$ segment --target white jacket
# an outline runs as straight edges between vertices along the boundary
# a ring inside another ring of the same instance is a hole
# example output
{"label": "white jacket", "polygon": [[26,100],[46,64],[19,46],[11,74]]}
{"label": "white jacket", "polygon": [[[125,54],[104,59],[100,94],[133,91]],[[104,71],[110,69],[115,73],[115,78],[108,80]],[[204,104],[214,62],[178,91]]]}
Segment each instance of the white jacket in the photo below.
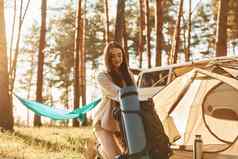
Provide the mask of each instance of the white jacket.
{"label": "white jacket", "polygon": [[[102,95],[102,99],[98,106],[97,106],[92,110],[91,115],[93,121],[93,125],[97,124],[98,122],[99,120],[100,122],[100,126],[104,129],[111,131],[119,131],[119,127],[112,115],[112,109],[111,100],[114,100],[119,102],[119,95],[120,87],[113,83],[111,78],[109,74],[108,73],[104,71],[105,72],[100,72],[97,76],[97,82],[101,90]],[[130,73],[133,80],[134,80],[132,73]]]}

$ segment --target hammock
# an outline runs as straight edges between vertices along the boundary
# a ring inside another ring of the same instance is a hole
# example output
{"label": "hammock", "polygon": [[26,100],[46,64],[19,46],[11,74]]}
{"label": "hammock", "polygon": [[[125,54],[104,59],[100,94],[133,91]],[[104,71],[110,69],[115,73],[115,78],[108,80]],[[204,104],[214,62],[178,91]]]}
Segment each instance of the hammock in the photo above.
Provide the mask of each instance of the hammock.
{"label": "hammock", "polygon": [[54,120],[65,120],[69,119],[78,118],[81,120],[79,121],[84,121],[85,117],[85,113],[86,113],[95,107],[101,100],[102,99],[98,99],[88,104],[82,106],[70,112],[61,110],[56,108],[33,101],[22,98],[19,96],[15,95],[24,106],[31,110],[35,113],[39,115],[44,116],[50,118]]}

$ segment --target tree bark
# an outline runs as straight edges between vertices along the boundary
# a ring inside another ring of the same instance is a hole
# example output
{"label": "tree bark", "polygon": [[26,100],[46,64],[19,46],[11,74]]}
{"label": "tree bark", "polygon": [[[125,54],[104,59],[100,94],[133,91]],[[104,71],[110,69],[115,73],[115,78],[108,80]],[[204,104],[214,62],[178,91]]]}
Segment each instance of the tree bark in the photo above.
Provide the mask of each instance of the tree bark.
{"label": "tree bark", "polygon": [[19,53],[19,47],[20,43],[21,35],[22,22],[23,22],[22,18],[23,4],[23,0],[21,0],[20,4],[19,19],[18,28],[17,39],[16,44],[16,48],[13,60],[11,65],[10,72],[10,93],[12,94],[14,87],[15,80],[16,70],[17,61]]}
{"label": "tree bark", "polygon": [[[20,43],[21,37],[21,31],[24,19],[24,18],[29,7],[30,0],[28,0],[25,10],[23,15],[22,16],[23,10],[23,0],[21,0],[20,6],[19,17],[18,33],[17,36],[16,48],[13,60],[10,65],[11,66],[10,69],[10,90],[11,94],[12,94],[14,87],[15,80],[16,74],[16,69],[19,52]],[[10,61],[12,57],[11,56],[11,51],[10,54]]]}
{"label": "tree bark", "polygon": [[122,44],[124,29],[125,17],[124,19],[125,9],[125,0],[118,0],[117,7],[116,23],[115,29],[115,33],[114,36],[115,34],[114,40],[120,43],[121,44]]}
{"label": "tree bark", "polygon": [[193,1],[189,0],[189,11],[188,26],[188,33],[187,44],[187,48],[185,50],[185,61],[187,61],[188,62],[190,58],[190,53],[191,39],[191,31],[192,25],[191,18],[192,12],[191,8],[192,2]]}
{"label": "tree bark", "polygon": [[226,56],[227,54],[227,19],[228,5],[228,1],[226,0],[221,0],[219,1],[218,18],[217,24],[216,41],[216,56]]}
{"label": "tree bark", "polygon": [[[80,41],[82,41],[80,34],[80,28],[82,28],[81,10],[81,0],[78,0],[77,6],[76,21],[75,37],[74,50],[75,54],[74,69],[74,109],[77,109],[79,107],[80,101],[80,93],[79,80],[80,74],[79,76],[80,59],[80,51],[83,51],[79,49],[82,48]],[[73,119],[73,125],[74,127],[78,127],[79,125],[79,123],[77,119]]]}
{"label": "tree bark", "polygon": [[[86,0],[84,0],[84,6],[83,15],[81,19],[80,36],[81,36],[80,41],[80,67],[79,71],[80,83],[80,95],[82,100],[81,104],[83,105],[86,104],[86,69],[85,62],[86,64],[85,51],[85,33],[86,17]],[[85,120],[84,122],[80,124],[84,125],[86,124],[86,121]]]}
{"label": "tree bark", "polygon": [[6,42],[5,21],[4,16],[4,0],[0,0],[0,44],[0,87],[1,91],[0,100],[0,129],[5,130],[13,130],[13,116],[12,107],[10,99],[9,90],[9,82],[7,58],[6,45],[7,45]]}
{"label": "tree bark", "polygon": [[16,8],[16,0],[14,0],[14,9],[13,13],[14,11],[13,16],[12,30],[11,35],[10,48],[9,55],[10,53],[9,58],[9,68],[8,66],[9,69],[7,70],[10,70],[12,66],[12,48],[14,39],[15,29],[16,15],[16,11],[17,13]]}
{"label": "tree bark", "polygon": [[156,4],[155,19],[156,36],[156,60],[155,62],[156,66],[161,66],[162,49],[163,37],[163,31],[162,33],[163,29],[163,0],[156,0]]}
{"label": "tree bark", "polygon": [[108,0],[104,0],[104,6],[105,20],[105,35],[106,43],[108,43],[110,41],[109,36],[109,22],[108,7]]}
{"label": "tree bark", "polygon": [[146,43],[147,49],[147,58],[148,68],[151,68],[151,47],[150,43],[151,39],[150,33],[151,33],[150,23],[149,18],[150,20],[150,11],[149,4],[149,0],[145,0],[145,11],[146,19],[145,17],[146,25],[146,38],[147,36],[146,40],[147,39]]}
{"label": "tree bark", "polygon": [[[46,14],[47,6],[47,0],[42,0],[41,9],[41,20],[40,37],[39,47],[38,60],[37,74],[36,91],[36,101],[38,102],[42,102],[43,100],[42,94],[43,88],[43,82],[44,60],[44,51],[46,43],[45,41],[46,35],[46,20],[47,12]],[[41,117],[40,116],[35,114],[34,117],[34,126],[42,126],[41,119]]]}
{"label": "tree bark", "polygon": [[129,67],[129,62],[130,58],[129,60],[128,46],[127,39],[128,41],[127,29],[125,19],[124,21],[123,25],[124,23],[123,28],[123,45],[125,53],[127,56],[127,61]]}
{"label": "tree bark", "polygon": [[139,0],[140,15],[139,19],[140,19],[139,37],[138,53],[139,57],[139,68],[142,68],[142,60],[143,60],[142,56],[144,47],[143,32],[145,28],[145,11],[144,0]]}
{"label": "tree bark", "polygon": [[179,48],[180,40],[180,29],[181,31],[180,27],[181,19],[183,12],[183,1],[185,0],[180,0],[179,7],[178,15],[177,18],[176,27],[174,33],[173,41],[172,46],[169,57],[169,62],[170,64],[174,64],[177,63],[177,57],[179,56],[177,56]]}

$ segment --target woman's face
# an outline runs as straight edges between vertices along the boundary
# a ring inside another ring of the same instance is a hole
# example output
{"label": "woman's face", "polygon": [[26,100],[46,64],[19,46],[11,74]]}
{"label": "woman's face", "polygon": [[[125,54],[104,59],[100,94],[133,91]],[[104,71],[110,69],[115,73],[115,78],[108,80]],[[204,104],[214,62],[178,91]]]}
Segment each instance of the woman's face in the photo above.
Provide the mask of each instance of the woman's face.
{"label": "woman's face", "polygon": [[112,48],[110,54],[111,52],[111,60],[112,68],[117,69],[119,68],[123,61],[123,55],[121,49],[117,48]]}

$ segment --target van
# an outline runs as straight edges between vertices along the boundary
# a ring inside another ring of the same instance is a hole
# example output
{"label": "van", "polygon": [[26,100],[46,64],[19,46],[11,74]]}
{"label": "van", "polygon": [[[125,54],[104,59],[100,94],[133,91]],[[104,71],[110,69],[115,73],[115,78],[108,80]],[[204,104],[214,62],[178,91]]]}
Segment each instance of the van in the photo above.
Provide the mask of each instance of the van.
{"label": "van", "polygon": [[223,60],[228,60],[228,61],[235,58],[237,59],[237,57],[216,57],[211,59],[188,62],[181,64],[176,64],[164,66],[156,67],[148,69],[141,70],[139,74],[138,75],[137,84],[140,100],[148,100],[146,99],[151,98],[155,95],[163,88],[177,77],[182,75],[190,71],[196,67],[197,68],[201,68],[206,67],[206,65],[215,61],[217,62],[220,60],[225,61]]}

